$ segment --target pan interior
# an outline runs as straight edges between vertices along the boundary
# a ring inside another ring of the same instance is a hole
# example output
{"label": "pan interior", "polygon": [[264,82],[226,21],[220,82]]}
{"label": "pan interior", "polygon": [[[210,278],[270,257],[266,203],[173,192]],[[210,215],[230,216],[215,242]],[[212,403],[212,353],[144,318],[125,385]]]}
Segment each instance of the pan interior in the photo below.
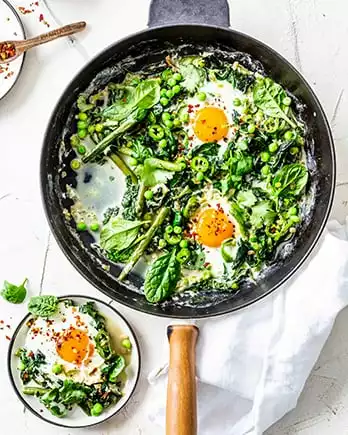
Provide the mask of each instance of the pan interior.
{"label": "pan interior", "polygon": [[[237,309],[258,299],[272,290],[288,278],[304,259],[314,245],[325,223],[331,202],[334,179],[333,149],[330,135],[325,117],[312,91],[295,70],[283,59],[272,50],[257,41],[232,31],[202,26],[178,26],[147,31],[122,41],[108,49],[95,59],[72,81],[55,109],[46,136],[42,157],[42,184],[46,210],[52,229],[64,251],[76,267],[97,287],[115,299],[140,310],[155,314],[182,317],[198,317],[221,313]],[[308,213],[296,238],[282,247],[276,261],[256,283],[248,282],[237,293],[208,291],[193,294],[188,292],[160,305],[150,305],[141,294],[142,279],[133,273],[127,283],[119,283],[116,278],[120,272],[119,266],[106,260],[93,246],[94,238],[87,233],[82,235],[75,232],[73,224],[64,218],[64,210],[71,208],[72,202],[66,195],[66,186],[76,186],[76,174],[68,168],[75,155],[69,144],[69,138],[72,133],[72,121],[76,111],[74,104],[80,92],[91,94],[111,81],[120,82],[127,71],[136,72],[149,68],[155,70],[163,66],[165,56],[173,52],[183,55],[211,52],[232,62],[236,60],[252,70],[267,74],[290,91],[297,102],[297,110],[306,125],[306,145],[307,163],[311,179],[311,187],[308,202]]]}

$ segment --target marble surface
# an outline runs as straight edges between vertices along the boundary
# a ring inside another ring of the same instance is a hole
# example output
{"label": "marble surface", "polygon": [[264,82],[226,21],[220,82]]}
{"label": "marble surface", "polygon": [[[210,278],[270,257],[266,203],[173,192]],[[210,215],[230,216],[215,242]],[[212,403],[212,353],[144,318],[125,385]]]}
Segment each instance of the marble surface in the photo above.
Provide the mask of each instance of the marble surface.
{"label": "marble surface", "polygon": [[[150,0],[48,0],[40,0],[33,13],[22,16],[28,37],[47,30],[46,21],[52,28],[61,23],[86,20],[89,26],[87,31],[72,40],[61,40],[28,53],[22,74],[15,88],[0,104],[0,227],[2,236],[0,246],[0,283],[5,279],[19,283],[26,275],[29,279],[29,294],[34,295],[42,292],[60,294],[77,293],[97,296],[107,300],[79,275],[60,251],[48,228],[42,208],[39,186],[39,159],[43,135],[51,112],[58,98],[68,82],[87,61],[109,44],[126,35],[146,27]],[[343,0],[243,0],[231,0],[231,26],[262,40],[280,52],[298,68],[313,87],[322,103],[333,128],[338,160],[338,187],[332,216],[342,221],[347,213],[348,195],[348,160],[346,122],[348,118],[348,90],[346,84],[348,73],[348,59],[347,52],[348,28],[347,23],[348,3]],[[346,434],[348,430],[348,308],[339,315],[333,331],[307,383],[296,409],[267,431],[267,435],[314,434]],[[155,364],[168,321],[141,314],[113,303],[132,323],[140,340],[143,359],[143,374],[135,395],[125,410],[106,424],[87,430],[74,430],[73,434],[126,435],[159,435],[164,432],[147,421],[148,391],[145,376]],[[5,364],[8,341],[15,325],[25,313],[25,305],[15,306],[0,300],[0,319],[12,327],[0,331],[0,351],[3,363],[0,373],[0,419],[8,434],[65,435],[73,432],[49,426],[25,410],[12,391],[7,376]],[[29,7],[30,0],[15,0],[16,5]]]}

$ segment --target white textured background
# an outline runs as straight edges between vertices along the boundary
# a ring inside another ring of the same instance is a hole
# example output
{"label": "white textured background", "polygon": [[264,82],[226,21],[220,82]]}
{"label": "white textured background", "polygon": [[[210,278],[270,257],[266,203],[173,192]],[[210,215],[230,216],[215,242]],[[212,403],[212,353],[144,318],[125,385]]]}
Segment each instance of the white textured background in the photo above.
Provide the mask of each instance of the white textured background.
{"label": "white textured background", "polygon": [[[43,134],[53,107],[68,82],[89,58],[114,41],[146,26],[149,0],[48,0],[48,5],[54,16],[50,15],[42,1],[34,13],[22,17],[29,37],[48,30],[37,18],[42,11],[49,24],[87,20],[90,29],[77,37],[78,43],[73,46],[65,39],[28,53],[22,75],[16,87],[0,104],[0,226],[2,238],[0,244],[0,283],[4,279],[18,283],[26,275],[30,280],[30,295],[41,292],[61,294],[76,293],[102,296],[77,273],[60,251],[49,232],[42,209],[39,187],[39,158]],[[346,129],[348,117],[348,91],[346,84],[348,77],[348,3],[344,0],[231,0],[231,26],[262,40],[280,52],[302,72],[319,96],[333,128],[338,160],[338,188],[332,215],[341,221],[347,213],[348,188],[345,184],[348,180],[348,134]],[[348,434],[348,309],[340,314],[333,331],[308,381],[296,409],[267,431],[267,435],[301,434],[305,435]],[[141,344],[143,357],[143,375],[136,394],[124,412],[104,425],[88,430],[74,430],[73,434],[124,435],[160,435],[162,431],[151,426],[145,417],[147,396],[145,376],[155,363],[165,335],[166,320],[153,318],[114,304],[134,325]],[[25,411],[12,391],[7,378],[5,363],[8,342],[5,337],[13,330],[0,330],[0,353],[3,361],[0,372],[0,434],[68,435],[71,431],[50,427]],[[0,319],[14,327],[25,311],[25,306],[13,306],[0,300]],[[30,0],[15,0],[18,6],[29,6]]]}

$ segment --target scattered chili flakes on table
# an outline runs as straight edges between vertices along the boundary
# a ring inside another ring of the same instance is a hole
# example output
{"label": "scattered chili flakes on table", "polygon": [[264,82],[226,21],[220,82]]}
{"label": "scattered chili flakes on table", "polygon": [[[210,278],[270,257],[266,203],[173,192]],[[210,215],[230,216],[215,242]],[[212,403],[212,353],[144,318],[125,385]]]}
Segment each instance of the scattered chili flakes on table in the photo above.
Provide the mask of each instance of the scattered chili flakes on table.
{"label": "scattered chili flakes on table", "polygon": [[16,50],[14,44],[5,42],[0,44],[0,59],[3,61],[5,61],[10,58],[15,56],[16,54]]}
{"label": "scattered chili flakes on table", "polygon": [[33,10],[35,9],[28,9],[22,6],[19,6],[18,9],[20,13],[24,15],[29,14],[35,11]]}

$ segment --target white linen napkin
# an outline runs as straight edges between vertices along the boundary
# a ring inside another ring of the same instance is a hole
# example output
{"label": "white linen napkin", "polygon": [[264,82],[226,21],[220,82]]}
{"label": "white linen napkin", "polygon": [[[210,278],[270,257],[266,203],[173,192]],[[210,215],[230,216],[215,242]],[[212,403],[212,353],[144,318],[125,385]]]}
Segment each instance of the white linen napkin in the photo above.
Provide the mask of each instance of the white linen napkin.
{"label": "white linen napkin", "polygon": [[[197,321],[200,331],[199,341],[197,347],[198,405],[199,435],[260,435],[271,425],[296,406],[297,400],[310,373],[331,330],[337,314],[348,304],[348,220],[343,227],[335,221],[330,223],[315,252],[293,279],[281,288],[262,300],[239,312],[210,320]],[[169,346],[165,343],[165,354],[163,366],[154,370],[149,376],[151,398],[148,413],[150,420],[164,426],[166,393],[166,364]]]}

